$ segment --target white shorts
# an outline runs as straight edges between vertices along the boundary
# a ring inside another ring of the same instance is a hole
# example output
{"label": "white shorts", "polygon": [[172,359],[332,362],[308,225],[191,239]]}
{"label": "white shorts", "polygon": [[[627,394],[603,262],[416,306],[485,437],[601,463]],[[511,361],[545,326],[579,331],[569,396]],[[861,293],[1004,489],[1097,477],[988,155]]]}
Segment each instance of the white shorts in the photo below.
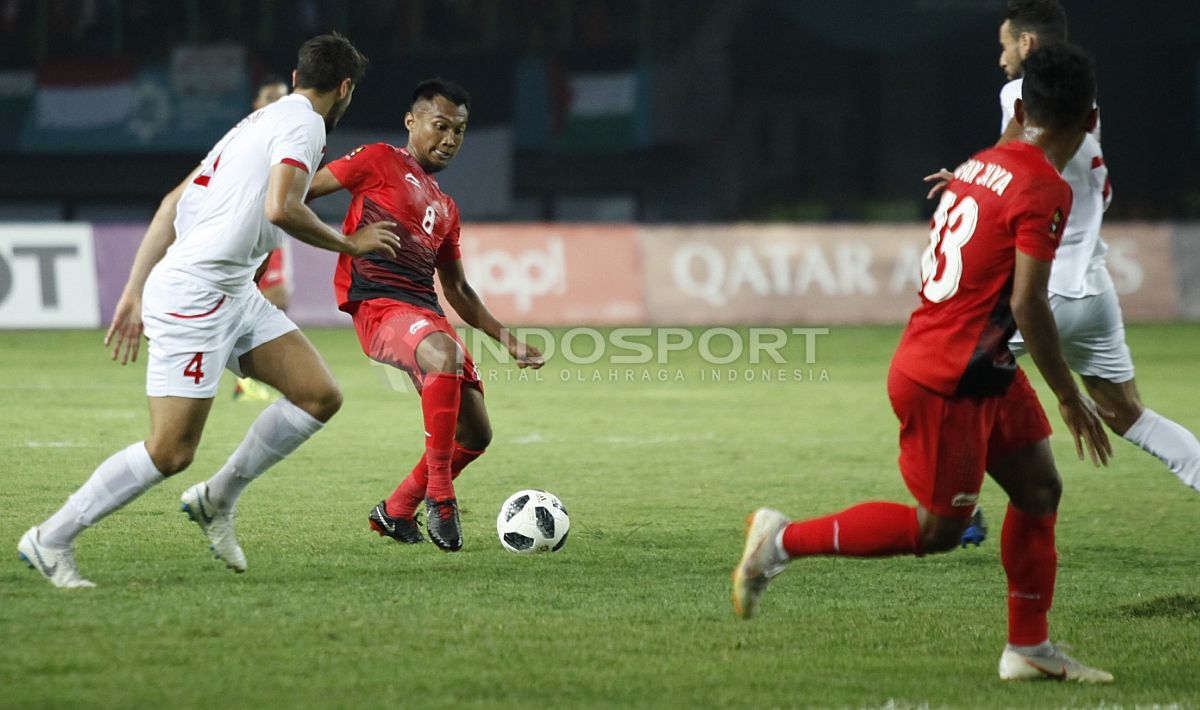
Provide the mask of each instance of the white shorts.
{"label": "white shorts", "polygon": [[[1059,332],[1064,358],[1071,370],[1080,375],[1097,377],[1113,383],[1122,383],[1134,379],[1135,373],[1130,351],[1125,341],[1125,331],[1119,302],[1114,289],[1109,289],[1099,294],[1077,298],[1070,298],[1050,293],[1049,300]],[[1026,352],[1022,335],[1018,331],[1008,344],[1018,358]]]}
{"label": "white shorts", "polygon": [[173,396],[204,399],[216,396],[222,371],[227,368],[238,375],[242,375],[238,361],[240,356],[297,328],[284,313],[267,301],[257,289],[247,289],[243,295],[229,296],[195,282],[153,272],[143,294],[142,314],[146,336],[149,340],[146,394],[152,397]]}

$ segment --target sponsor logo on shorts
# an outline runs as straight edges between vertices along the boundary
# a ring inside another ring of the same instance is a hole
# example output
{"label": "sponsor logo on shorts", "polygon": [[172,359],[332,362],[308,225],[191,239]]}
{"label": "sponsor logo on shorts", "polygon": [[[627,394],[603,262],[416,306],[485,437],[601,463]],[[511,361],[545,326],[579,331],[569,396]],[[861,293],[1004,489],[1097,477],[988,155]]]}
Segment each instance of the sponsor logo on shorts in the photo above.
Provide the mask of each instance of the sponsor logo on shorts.
{"label": "sponsor logo on shorts", "polygon": [[429,326],[430,324],[428,320],[423,318],[413,323],[409,328],[410,335],[414,335],[421,330]]}
{"label": "sponsor logo on shorts", "polygon": [[971,507],[975,506],[978,500],[978,494],[972,493],[958,493],[952,498],[951,505],[953,507]]}

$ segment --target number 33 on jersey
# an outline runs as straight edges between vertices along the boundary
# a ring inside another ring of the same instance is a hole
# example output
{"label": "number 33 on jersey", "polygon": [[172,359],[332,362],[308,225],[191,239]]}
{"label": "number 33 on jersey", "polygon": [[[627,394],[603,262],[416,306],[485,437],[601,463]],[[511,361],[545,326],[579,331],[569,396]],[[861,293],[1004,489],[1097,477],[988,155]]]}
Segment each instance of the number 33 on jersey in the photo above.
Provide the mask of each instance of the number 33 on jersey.
{"label": "number 33 on jersey", "polygon": [[1006,343],[1016,328],[1009,303],[1017,250],[1042,261],[1052,261],[1071,205],[1071,190],[1038,148],[1018,141],[984,151],[961,165],[943,193],[932,220],[929,243],[921,258],[921,305],[913,314],[897,351],[895,363],[908,377],[946,396],[983,394],[1004,389],[1016,368]]}

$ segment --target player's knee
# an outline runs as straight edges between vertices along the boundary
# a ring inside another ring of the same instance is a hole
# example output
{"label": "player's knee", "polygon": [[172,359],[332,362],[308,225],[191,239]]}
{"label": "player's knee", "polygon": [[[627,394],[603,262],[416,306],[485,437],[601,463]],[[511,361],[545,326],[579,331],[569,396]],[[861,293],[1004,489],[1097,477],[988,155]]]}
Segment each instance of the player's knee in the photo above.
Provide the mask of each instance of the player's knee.
{"label": "player's knee", "polygon": [[1017,508],[1031,515],[1051,515],[1056,513],[1062,493],[1062,481],[1055,470],[1051,475],[1037,477],[1013,496],[1011,501]]}
{"label": "player's knee", "polygon": [[195,448],[187,446],[165,446],[147,442],[146,447],[154,466],[163,476],[168,477],[186,470],[191,464],[194,458]]}
{"label": "player's knee", "polygon": [[324,388],[314,394],[307,410],[310,415],[321,422],[325,422],[332,418],[341,408],[344,400],[341,390],[334,383]]}
{"label": "player's knee", "polygon": [[486,425],[481,427],[476,427],[469,430],[461,430],[456,438],[460,447],[473,451],[481,452],[487,449],[493,438],[491,427]]}
{"label": "player's knee", "polygon": [[419,346],[417,355],[420,367],[427,373],[457,373],[462,371],[464,358],[456,342],[451,338],[440,333],[436,333],[426,338]]}
{"label": "player's knee", "polygon": [[921,540],[921,551],[927,554],[933,554],[946,552],[956,548],[961,542],[962,529],[954,530],[940,528],[932,531],[922,531]]}
{"label": "player's knee", "polygon": [[942,553],[956,548],[960,543],[962,533],[968,523],[968,519],[937,518],[929,515],[921,524],[920,535],[921,551],[926,554]]}
{"label": "player's knee", "polygon": [[1108,406],[1108,411],[1102,414],[1103,421],[1117,434],[1123,436],[1142,414],[1144,410],[1143,406],[1135,400],[1121,399]]}

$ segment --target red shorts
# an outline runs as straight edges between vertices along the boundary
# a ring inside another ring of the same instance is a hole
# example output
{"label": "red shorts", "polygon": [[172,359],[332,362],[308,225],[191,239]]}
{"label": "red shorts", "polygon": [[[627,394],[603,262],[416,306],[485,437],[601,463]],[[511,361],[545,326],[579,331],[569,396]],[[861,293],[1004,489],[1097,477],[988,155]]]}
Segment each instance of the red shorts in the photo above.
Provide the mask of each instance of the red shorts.
{"label": "red shorts", "polygon": [[1004,396],[973,399],[947,397],[931,391],[892,368],[888,378],[888,394],[901,426],[899,465],[906,484],[915,499],[928,510],[942,517],[967,518],[975,507],[987,465],[1049,437],[1051,428],[1034,391],[1022,370],[1017,370],[1014,381]]}
{"label": "red shorts", "polygon": [[258,282],[259,291],[278,286],[285,285],[286,281],[285,260],[284,248],[279,248],[269,253],[264,271]]}
{"label": "red shorts", "polygon": [[450,336],[458,344],[463,360],[458,372],[466,383],[482,391],[482,387],[477,370],[470,353],[446,318],[425,308],[390,299],[379,298],[359,302],[353,316],[353,323],[364,353],[373,360],[399,368],[409,374],[418,392],[422,390],[424,373],[417,364],[416,348],[424,338],[436,332],[442,332]]}

